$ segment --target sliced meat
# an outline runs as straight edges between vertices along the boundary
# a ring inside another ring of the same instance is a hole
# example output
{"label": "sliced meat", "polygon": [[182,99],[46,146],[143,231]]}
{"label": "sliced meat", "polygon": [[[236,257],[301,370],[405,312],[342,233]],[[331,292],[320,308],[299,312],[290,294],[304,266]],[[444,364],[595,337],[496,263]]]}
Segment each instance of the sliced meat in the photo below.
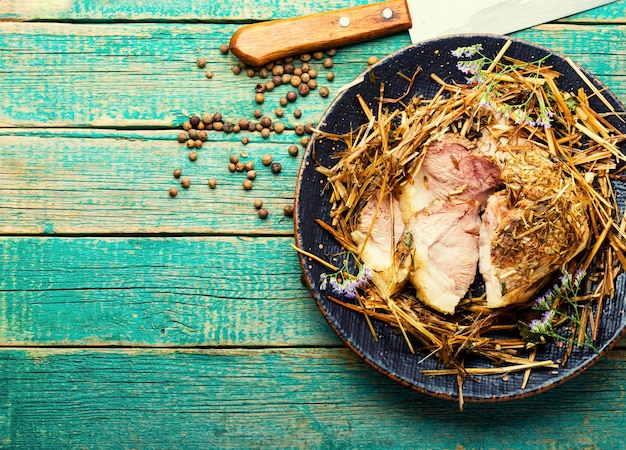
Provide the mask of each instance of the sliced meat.
{"label": "sliced meat", "polygon": [[588,245],[590,233],[587,207],[578,200],[572,180],[562,174],[558,164],[551,161],[548,153],[538,148],[526,147],[509,159],[502,173],[507,182],[507,189],[494,194],[489,199],[482,217],[479,244],[480,250],[479,270],[485,282],[488,308],[494,308],[523,303],[533,298],[549,279],[550,274],[561,268]]}
{"label": "sliced meat", "polygon": [[352,232],[352,239],[358,246],[362,261],[373,273],[372,281],[383,295],[390,296],[399,291],[407,281],[411,260],[408,253],[405,249],[404,239],[404,230],[405,226],[402,220],[399,202],[389,195],[384,197],[378,206],[378,195],[371,198],[361,211],[357,229]]}
{"label": "sliced meat", "polygon": [[477,200],[483,207],[489,195],[493,193],[502,183],[500,179],[500,170],[490,157],[486,156],[479,151],[471,151],[472,145],[468,140],[454,134],[447,134],[441,140],[435,141],[428,145],[421,167],[412,183],[408,183],[403,187],[400,199],[404,219],[408,220],[414,214],[427,206],[435,199],[444,200]]}
{"label": "sliced meat", "polygon": [[478,243],[480,224],[479,210],[481,205],[475,199],[465,201],[436,201],[427,208],[415,214],[407,224],[407,232],[411,233],[414,249],[413,263],[414,267],[410,275],[410,280],[417,292],[418,298],[431,307],[441,312],[451,314],[467,292],[476,275],[478,259]]}

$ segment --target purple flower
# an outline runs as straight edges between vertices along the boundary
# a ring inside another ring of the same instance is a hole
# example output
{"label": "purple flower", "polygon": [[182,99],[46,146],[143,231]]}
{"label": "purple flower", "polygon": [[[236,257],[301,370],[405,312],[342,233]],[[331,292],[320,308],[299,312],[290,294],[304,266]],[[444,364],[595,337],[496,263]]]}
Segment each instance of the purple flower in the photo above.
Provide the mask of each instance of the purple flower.
{"label": "purple flower", "polygon": [[475,45],[464,47],[459,47],[456,49],[451,51],[452,56],[459,58],[465,58],[473,56],[479,53],[483,48],[481,44],[473,44]]}
{"label": "purple flower", "polygon": [[552,321],[555,314],[555,310],[549,310],[545,311],[541,318],[542,319],[536,319],[532,320],[529,324],[529,328],[531,332],[539,334],[545,334],[551,331],[552,327]]}

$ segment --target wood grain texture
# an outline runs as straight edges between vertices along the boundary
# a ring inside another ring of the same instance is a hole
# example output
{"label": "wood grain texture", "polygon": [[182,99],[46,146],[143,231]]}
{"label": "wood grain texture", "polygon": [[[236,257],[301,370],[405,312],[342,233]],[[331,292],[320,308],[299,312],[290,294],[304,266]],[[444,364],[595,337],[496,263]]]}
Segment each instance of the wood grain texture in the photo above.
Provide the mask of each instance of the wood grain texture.
{"label": "wood grain texture", "polygon": [[[177,131],[137,131],[129,132],[85,130],[41,130],[22,133],[12,130],[0,131],[0,138],[3,143],[0,159],[0,233],[12,234],[210,233],[225,234],[293,234],[293,220],[283,215],[284,206],[293,205],[295,181],[301,158],[289,156],[288,147],[293,144],[299,145],[300,137],[289,131],[264,139],[257,133],[226,134],[213,132],[198,153],[196,162],[189,161],[189,149],[176,141]],[[245,151],[247,155],[242,161],[252,161],[258,173],[251,191],[245,191],[241,185],[246,178],[245,173],[231,173],[228,168],[230,155],[237,155]],[[261,161],[264,154],[273,154],[273,160],[282,164],[281,174],[274,174]],[[174,168],[180,168],[193,184],[184,190],[173,176]],[[266,220],[260,220],[253,203],[256,198],[262,199],[270,214]],[[176,198],[171,198],[167,191],[176,185],[180,191]],[[215,189],[210,189],[206,183],[212,177],[219,183]],[[251,141],[246,147],[239,142],[245,134]]]}
{"label": "wood grain texture", "polygon": [[623,429],[613,424],[625,423],[626,415],[623,405],[626,386],[626,355],[622,352],[604,360],[566,385],[532,398],[498,405],[467,405],[465,412],[459,412],[456,403],[433,399],[406,389],[379,375],[345,349],[173,350],[117,350],[99,351],[64,349],[43,349],[39,350],[5,349],[0,352],[0,366],[5,380],[0,390],[0,426],[4,448],[225,448],[445,448],[620,449],[623,443]]}
{"label": "wood grain texture", "polygon": [[[35,23],[4,23],[0,29],[0,74],[5,74],[0,79],[0,127],[71,127],[146,128],[179,126],[191,114],[220,111],[228,118],[248,117],[258,105],[254,103],[254,89],[259,79],[233,75],[230,68],[238,61],[231,55],[222,55],[218,50],[219,45],[227,42],[237,27],[233,25],[186,24],[75,24],[39,22]],[[585,26],[556,24],[537,27],[514,34],[564,54],[592,72],[622,99],[626,99],[623,64],[626,53],[623,43],[626,36],[626,25]],[[341,87],[366,69],[368,57],[373,55],[381,58],[410,44],[408,33],[403,33],[386,38],[346,48],[334,58],[336,79],[332,84],[321,80],[319,86],[330,86],[331,95],[325,100],[314,92],[293,104],[307,114],[302,120],[316,122]],[[286,85],[266,95],[262,108],[267,115],[279,106],[279,99],[288,89]],[[204,75],[205,70],[196,68],[196,59],[205,56],[215,78],[208,80]],[[223,95],[226,88],[230,95]]]}
{"label": "wood grain texture", "polygon": [[308,290],[300,282],[300,268],[295,251],[290,248],[291,238],[190,237],[144,238],[6,238],[0,238],[0,346],[157,346],[178,347],[201,346],[335,346],[341,343],[321,315]]}
{"label": "wood grain texture", "polygon": [[[210,0],[181,0],[174,2],[156,2],[152,0],[121,0],[104,2],[97,0],[57,0],[39,1],[3,0],[0,4],[0,19],[26,21],[32,20],[89,21],[210,21],[214,22],[229,21],[255,21],[279,19],[374,3],[374,0],[328,0],[323,2],[307,0],[295,2],[291,0],[260,1],[256,0],[239,0],[235,2],[218,2]],[[626,23],[625,0],[620,0],[613,3],[568,17],[561,20],[563,22],[603,23]]]}

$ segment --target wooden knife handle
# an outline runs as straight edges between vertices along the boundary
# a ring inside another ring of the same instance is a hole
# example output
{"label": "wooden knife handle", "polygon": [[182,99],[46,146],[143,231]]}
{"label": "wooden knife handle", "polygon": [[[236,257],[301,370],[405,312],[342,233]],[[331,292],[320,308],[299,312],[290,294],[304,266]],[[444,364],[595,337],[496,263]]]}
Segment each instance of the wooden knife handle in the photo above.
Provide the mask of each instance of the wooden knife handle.
{"label": "wooden knife handle", "polygon": [[412,26],[406,0],[391,0],[373,4],[287,19],[282,19],[243,26],[234,33],[230,41],[230,51],[243,62],[254,67],[260,67],[268,63],[285,57],[343,46],[407,30]]}

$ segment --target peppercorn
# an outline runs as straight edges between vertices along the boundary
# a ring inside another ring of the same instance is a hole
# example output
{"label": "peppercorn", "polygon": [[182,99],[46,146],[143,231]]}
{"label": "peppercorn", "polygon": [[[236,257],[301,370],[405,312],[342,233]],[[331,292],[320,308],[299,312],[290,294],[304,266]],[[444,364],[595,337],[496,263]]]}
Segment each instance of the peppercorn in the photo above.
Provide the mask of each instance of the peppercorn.
{"label": "peppercorn", "polygon": [[304,128],[305,132],[305,133],[310,134],[314,133],[313,132],[314,126],[312,123],[307,123]]}
{"label": "peppercorn", "polygon": [[199,68],[203,68],[206,66],[207,62],[206,58],[202,57],[199,57],[197,60],[197,65]]}
{"label": "peppercorn", "polygon": [[254,167],[254,162],[252,161],[248,161],[244,163],[244,170],[249,171],[253,169]]}
{"label": "peppercorn", "polygon": [[298,147],[295,145],[290,145],[288,148],[288,153],[293,157],[297,156],[299,151]]}
{"label": "peppercorn", "polygon": [[239,133],[241,131],[241,127],[237,124],[236,124],[232,126],[232,131],[235,133]]}
{"label": "peppercorn", "polygon": [[188,138],[188,134],[184,132],[180,132],[177,137],[178,142],[180,143],[184,143]]}
{"label": "peppercorn", "polygon": [[280,108],[276,108],[274,112],[277,117],[283,117],[284,113],[284,109]]}
{"label": "peppercorn", "polygon": [[373,65],[377,63],[378,62],[378,58],[375,56],[369,56],[367,60],[368,65]]}
{"label": "peppercorn", "polygon": [[236,170],[236,164],[234,163],[229,163],[228,168],[230,172],[235,172]]}
{"label": "peppercorn", "polygon": [[256,170],[252,169],[252,170],[247,171],[246,175],[249,180],[253,180],[255,179],[257,174]]}
{"label": "peppercorn", "polygon": [[251,190],[253,186],[253,184],[251,180],[247,179],[243,182],[243,189],[246,190]]}
{"label": "peppercorn", "polygon": [[223,54],[228,54],[229,50],[229,46],[226,44],[221,44],[219,47],[219,51]]}
{"label": "peppercorn", "polygon": [[301,109],[297,109],[293,111],[293,114],[295,118],[300,118],[302,115],[302,111]]}
{"label": "peppercorn", "polygon": [[173,172],[173,174],[174,178],[179,179],[182,174],[182,170],[180,168],[176,168]]}
{"label": "peppercorn", "polygon": [[300,96],[304,97],[308,95],[310,91],[310,89],[308,85],[303,83],[298,86],[298,92],[300,95]]}
{"label": "peppercorn", "polygon": [[206,125],[213,122],[213,115],[208,113],[203,113],[201,119],[203,124],[204,123]]}
{"label": "peppercorn", "polygon": [[302,77],[300,76],[304,73],[301,67],[298,67],[294,68],[293,76],[295,76]]}
{"label": "peppercorn", "polygon": [[284,107],[285,105],[286,107],[288,103],[289,103],[286,97],[281,97],[279,100],[280,105]]}
{"label": "peppercorn", "polygon": [[271,126],[272,122],[271,118],[267,116],[263,116],[260,120],[261,127],[268,128]]}
{"label": "peppercorn", "polygon": [[244,164],[245,163],[239,162],[235,164],[236,170],[238,172],[243,172],[244,168]]}
{"label": "peppercorn", "polygon": [[261,199],[255,199],[253,203],[255,208],[257,209],[261,209],[263,205],[263,200]]}
{"label": "peppercorn", "polygon": [[285,129],[285,124],[281,123],[276,123],[273,125],[273,129],[275,133],[281,134]]}
{"label": "peppercorn", "polygon": [[320,96],[321,96],[324,98],[328,97],[330,93],[329,89],[326,87],[321,87],[319,91]]}
{"label": "peppercorn", "polygon": [[248,127],[248,131],[251,132],[257,131],[256,130],[256,125],[253,123],[249,123]]}
{"label": "peppercorn", "polygon": [[191,183],[190,184],[190,179],[186,177],[183,177],[181,180],[181,186],[185,189],[189,188]]}
{"label": "peppercorn", "polygon": [[208,139],[208,133],[206,130],[202,130],[198,132],[198,139],[204,142]]}
{"label": "peppercorn", "polygon": [[186,147],[189,148],[194,148],[195,146],[195,141],[192,139],[188,139],[186,142]]}
{"label": "peppercorn", "polygon": [[212,178],[208,180],[208,185],[211,189],[215,189],[217,185],[217,181],[213,178]]}
{"label": "peppercorn", "polygon": [[300,54],[300,59],[302,62],[306,62],[310,61],[311,57],[311,55],[306,53],[301,55]]}
{"label": "peppercorn", "polygon": [[299,124],[295,126],[294,130],[297,135],[301,136],[305,133],[305,129],[303,125],[301,125]]}
{"label": "peppercorn", "polygon": [[255,101],[257,104],[261,104],[264,102],[265,98],[264,94],[262,93],[257,93],[255,96]]}
{"label": "peppercorn", "polygon": [[200,121],[196,128],[198,130],[204,130],[206,126],[204,123],[205,122]]}
{"label": "peppercorn", "polygon": [[169,194],[171,198],[176,197],[178,193],[178,189],[175,187],[173,187],[169,189]]}
{"label": "peppercorn", "polygon": [[272,70],[272,75],[277,76],[282,76],[284,72],[284,67],[281,65],[277,64],[273,66],[271,72]]}
{"label": "peppercorn", "polygon": [[229,160],[231,163],[236,164],[239,162],[239,156],[234,154],[232,155],[230,155]]}
{"label": "peppercorn", "polygon": [[316,51],[318,52],[314,52],[312,55],[314,59],[319,61],[320,60],[323,58],[323,52],[321,51]]}
{"label": "peppercorn", "polygon": [[199,148],[198,149],[202,147],[203,145],[203,141],[199,139],[198,139],[194,141],[194,144],[195,148]]}
{"label": "peppercorn", "polygon": [[243,129],[247,129],[249,123],[248,119],[244,118],[241,118],[238,123],[242,130]]}
{"label": "peppercorn", "polygon": [[277,162],[275,162],[271,164],[271,169],[272,173],[277,174],[281,172],[282,168],[282,167],[281,163]]}
{"label": "peppercorn", "polygon": [[292,217],[294,213],[294,207],[291,205],[287,205],[283,207],[284,215],[288,217]]}
{"label": "peppercorn", "polygon": [[261,93],[265,92],[265,85],[260,83],[257,83],[255,86],[255,92],[257,93]]}
{"label": "peppercorn", "polygon": [[247,137],[243,137],[241,141],[243,145],[247,145],[249,142],[249,138]]}
{"label": "peppercorn", "polygon": [[310,79],[307,84],[310,90],[315,90],[317,87],[317,81],[314,79]]}
{"label": "peppercorn", "polygon": [[257,123],[255,127],[255,131],[261,132],[264,128],[260,123]]}
{"label": "peppercorn", "polygon": [[267,68],[264,67],[260,69],[258,73],[259,77],[264,79],[268,77],[269,76],[269,72]]}
{"label": "peppercorn", "polygon": [[242,69],[239,65],[233,65],[231,68],[232,73],[236,75],[239,75],[241,73]]}
{"label": "peppercorn", "polygon": [[222,131],[224,126],[224,123],[220,121],[214,121],[212,125],[214,130],[218,131]]}
{"label": "peppercorn", "polygon": [[306,62],[302,64],[300,68],[302,72],[302,74],[307,73],[308,73],[310,69],[310,65]]}
{"label": "peppercorn", "polygon": [[266,128],[264,128],[261,130],[261,134],[262,138],[267,139],[270,135],[270,129]]}
{"label": "peppercorn", "polygon": [[333,67],[334,63],[332,59],[330,58],[326,58],[323,62],[323,66],[328,69],[332,67]]}
{"label": "peppercorn", "polygon": [[334,79],[334,73],[332,72],[328,72],[326,75],[326,77],[327,81],[332,82]]}
{"label": "peppercorn", "polygon": [[251,69],[247,69],[246,74],[247,72],[247,76],[251,78],[254,77],[255,73],[256,73],[255,70],[250,68]]}
{"label": "peppercorn", "polygon": [[264,86],[265,86],[265,90],[269,92],[274,90],[275,86],[274,82],[272,81],[267,81]]}
{"label": "peppercorn", "polygon": [[300,76],[301,80],[301,83],[308,83],[310,80],[311,79],[309,74],[308,73],[304,73]]}
{"label": "peppercorn", "polygon": [[300,141],[301,141],[302,146],[305,147],[309,144],[311,138],[309,137],[311,136],[302,136]]}
{"label": "peppercorn", "polygon": [[263,165],[267,166],[271,164],[272,162],[272,157],[270,154],[266,154],[262,157],[262,161]]}
{"label": "peppercorn", "polygon": [[213,115],[213,122],[221,122],[223,118],[222,114],[218,112],[215,112]]}
{"label": "peppercorn", "polygon": [[268,217],[269,214],[267,210],[262,208],[258,210],[258,214],[261,219],[264,220]]}
{"label": "peppercorn", "polygon": [[290,91],[286,93],[286,98],[288,102],[295,102],[297,99],[297,93],[294,91]]}
{"label": "peppercorn", "polygon": [[223,127],[222,128],[224,132],[228,134],[233,132],[233,129],[234,127],[232,123],[228,121],[227,121],[223,123]]}
{"label": "peppercorn", "polygon": [[205,74],[206,78],[210,79],[213,78],[213,72],[210,70],[206,71]]}
{"label": "peppercorn", "polygon": [[262,111],[259,109],[255,109],[253,113],[254,117],[258,119],[262,117]]}
{"label": "peppercorn", "polygon": [[330,49],[326,51],[326,54],[331,57],[336,55],[337,53],[337,49]]}
{"label": "peppercorn", "polygon": [[189,153],[188,157],[190,161],[196,161],[198,155],[196,151],[193,151]]}
{"label": "peppercorn", "polygon": [[292,74],[295,69],[295,67],[293,63],[289,62],[290,63],[286,63],[283,68],[284,72],[284,74]]}
{"label": "peppercorn", "polygon": [[307,72],[311,79],[315,79],[317,76],[317,70],[313,68],[312,68]]}
{"label": "peppercorn", "polygon": [[301,76],[293,75],[291,78],[290,82],[293,87],[295,87],[299,86],[302,82],[302,81],[300,77]]}
{"label": "peppercorn", "polygon": [[194,129],[190,129],[188,132],[188,135],[190,139],[194,139],[195,140],[198,136],[198,130]]}
{"label": "peppercorn", "polygon": [[189,120],[190,123],[192,127],[196,127],[198,125],[200,121],[200,117],[196,116],[191,116]]}
{"label": "peppercorn", "polygon": [[272,82],[276,88],[278,86],[279,86],[283,84],[282,81],[282,77],[277,75],[272,77]]}
{"label": "peppercorn", "polygon": [[184,122],[182,126],[185,131],[189,131],[192,127],[192,126],[189,120],[188,120]]}

